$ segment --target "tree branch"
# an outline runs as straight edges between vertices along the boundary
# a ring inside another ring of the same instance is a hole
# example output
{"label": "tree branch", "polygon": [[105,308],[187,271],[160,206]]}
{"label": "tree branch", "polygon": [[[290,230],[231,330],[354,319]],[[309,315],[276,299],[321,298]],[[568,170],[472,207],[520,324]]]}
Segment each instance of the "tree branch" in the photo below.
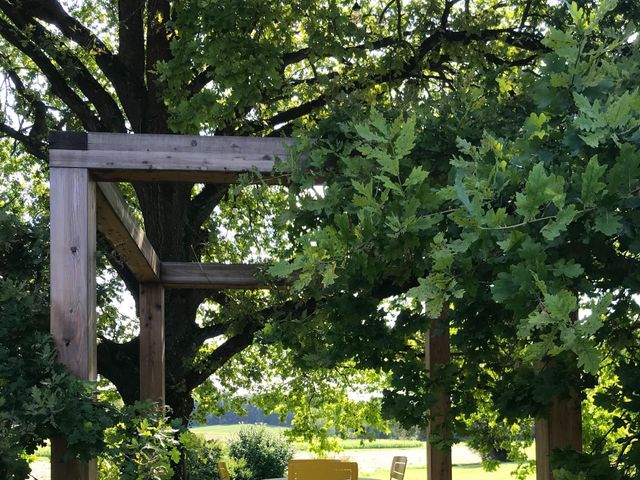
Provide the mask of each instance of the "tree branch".
{"label": "tree branch", "polygon": [[45,143],[48,131],[46,113],[47,115],[47,108],[43,101],[38,98],[37,94],[26,87],[16,70],[9,67],[8,59],[4,55],[0,55],[0,57],[4,63],[3,67],[13,84],[18,95],[31,105],[33,113],[33,123],[29,130],[28,137],[29,141],[33,143],[34,146],[38,144],[44,152]]}
{"label": "tree branch", "polygon": [[36,143],[27,135],[19,131],[4,123],[0,123],[0,133],[4,134],[5,137],[9,137],[22,144],[27,152],[40,159],[46,161],[48,157],[46,151],[45,145],[42,143]]}
{"label": "tree branch", "polygon": [[[405,62],[401,68],[391,73],[378,74],[357,82],[341,90],[346,93],[375,84],[392,82],[405,79],[418,74],[421,70],[420,66],[429,53],[436,50],[443,42],[458,43],[468,45],[475,42],[484,43],[493,40],[501,39],[507,44],[538,53],[548,51],[538,38],[526,33],[517,32],[512,29],[488,29],[477,32],[442,30],[438,29],[424,39],[413,56]],[[265,120],[248,123],[236,128],[236,133],[257,132],[283,124],[309,114],[315,110],[326,105],[331,96],[325,92],[314,99],[279,113]],[[439,63],[430,63],[429,69],[436,71],[442,68],[445,61],[450,59],[444,56]],[[536,56],[525,59],[515,61],[514,65],[529,64]],[[502,64],[506,61],[494,56]]]}
{"label": "tree branch", "polygon": [[148,0],[147,4],[146,25],[147,40],[146,59],[146,75],[148,94],[148,123],[145,127],[145,131],[149,133],[165,133],[168,129],[168,112],[164,103],[162,96],[159,78],[155,66],[160,62],[167,62],[171,57],[169,44],[172,33],[168,26],[170,14],[170,4],[168,0]]}
{"label": "tree branch", "polygon": [[189,223],[195,228],[199,228],[210,216],[214,209],[227,193],[229,189],[229,185],[206,184],[202,190],[191,200],[189,210]]}
{"label": "tree branch", "polygon": [[103,41],[75,18],[67,13],[58,0],[27,0],[22,3],[19,11],[30,19],[30,23],[36,24],[35,17],[55,25],[66,38],[74,42],[94,57],[98,66],[111,82],[132,125],[140,124],[141,107],[140,103],[146,92],[143,80],[144,62],[144,42],[142,26],[142,17],[144,6],[142,0],[120,0],[119,5],[120,21],[119,36],[119,56],[114,55]]}
{"label": "tree branch", "polygon": [[97,131],[106,130],[100,119],[95,114],[86,104],[86,102],[79,96],[75,92],[68,84],[66,80],[40,48],[22,33],[0,17],[0,35],[15,47],[26,55],[37,65],[40,70],[47,78],[51,86],[52,91],[70,108],[87,130]]}
{"label": "tree branch", "polygon": [[533,0],[527,0],[527,1],[523,10],[523,13],[519,27],[522,30],[525,26],[528,19],[531,7],[532,1]]}
{"label": "tree branch", "polygon": [[84,63],[73,54],[56,38],[31,16],[25,15],[23,11],[15,7],[6,0],[0,0],[0,8],[19,29],[29,32],[35,44],[59,65],[66,66],[63,70],[95,107],[107,130],[122,132],[126,130],[121,110],[114,99],[88,70]]}
{"label": "tree branch", "polygon": [[221,367],[234,356],[242,351],[253,343],[254,334],[265,326],[256,322],[252,322],[247,324],[242,332],[231,337],[216,349],[203,361],[198,366],[198,368],[190,371],[185,375],[185,383],[190,390],[198,386]]}

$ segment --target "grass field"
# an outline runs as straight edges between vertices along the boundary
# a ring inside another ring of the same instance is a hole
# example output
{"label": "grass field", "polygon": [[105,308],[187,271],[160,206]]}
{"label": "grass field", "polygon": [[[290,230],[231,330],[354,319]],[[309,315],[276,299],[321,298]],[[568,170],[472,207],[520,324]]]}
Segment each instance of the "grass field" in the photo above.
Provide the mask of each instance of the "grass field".
{"label": "grass field", "polygon": [[[237,434],[242,428],[252,427],[256,425],[234,424],[232,425],[220,425],[202,426],[191,428],[193,432],[199,435],[204,436],[209,439],[227,439]],[[264,425],[265,428],[272,431],[283,432],[287,430],[287,427],[279,427]]]}
{"label": "grass field", "polygon": [[[362,441],[357,439],[338,440],[342,450],[365,449],[422,448],[425,442],[409,440],[377,439],[372,442],[366,440]],[[232,437],[236,434],[243,428],[249,427],[250,425],[235,424],[237,425],[219,425],[196,427],[190,429],[195,433],[208,439],[226,440]],[[287,430],[287,427],[283,427],[265,426],[265,428],[272,431],[283,432]],[[298,450],[306,450],[306,444],[301,442],[295,442],[294,445]]]}
{"label": "grass field", "polygon": [[[514,480],[510,473],[516,468],[515,464],[503,464],[494,472],[485,472],[479,464],[470,464],[468,465],[457,465],[453,467],[453,471],[452,480]],[[426,480],[426,471],[424,467],[420,468],[407,468],[404,480]],[[389,476],[389,470],[381,470],[366,475],[369,477],[386,480]],[[535,475],[531,475],[528,479],[534,480]]]}

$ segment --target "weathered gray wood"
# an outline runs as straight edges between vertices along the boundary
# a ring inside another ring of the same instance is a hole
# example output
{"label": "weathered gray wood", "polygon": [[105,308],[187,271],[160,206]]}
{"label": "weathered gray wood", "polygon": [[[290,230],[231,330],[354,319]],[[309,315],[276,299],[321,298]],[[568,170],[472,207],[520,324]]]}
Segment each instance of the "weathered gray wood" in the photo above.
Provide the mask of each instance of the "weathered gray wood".
{"label": "weathered gray wood", "polygon": [[142,282],[158,282],[160,278],[160,260],[146,236],[144,231],[138,223],[132,216],[125,200],[116,185],[109,183],[98,182],[97,197],[97,226],[118,253],[124,260],[137,279]]}
{"label": "weathered gray wood", "polygon": [[107,181],[156,181],[210,183],[231,183],[236,182],[239,174],[255,172],[265,176],[273,182],[277,180],[272,174],[275,158],[272,153],[237,153],[167,152],[158,151],[70,150],[51,150],[49,155],[51,167],[77,168],[82,167],[91,169],[94,178]]}
{"label": "weathered gray wood", "polygon": [[165,362],[164,323],[164,289],[161,284],[153,283],[141,283],[140,288],[139,304],[140,326],[140,400],[153,400],[163,406],[165,399]]}
{"label": "weathered gray wood", "polygon": [[[96,268],[95,260],[96,238],[96,187],[87,169],[50,168],[50,286],[51,331],[58,353],[58,359],[73,374],[84,380],[95,380],[97,367],[96,356],[96,288],[95,284]],[[52,480],[76,479],[85,480],[97,479],[95,462],[62,461],[66,446],[64,439],[54,438],[52,442]]]}
{"label": "weathered gray wood", "polygon": [[272,156],[276,155],[282,158],[287,157],[287,146],[294,142],[289,138],[275,138],[228,136],[199,136],[160,134],[129,134],[94,132],[88,132],[87,137],[87,150],[125,151],[143,151],[228,154],[240,155],[247,154],[267,154]]}
{"label": "weathered gray wood", "polygon": [[571,449],[582,452],[582,428],[581,405],[579,396],[574,389],[569,398],[554,400],[546,417],[536,419],[535,429],[536,449],[536,480],[553,480],[550,458],[551,453],[556,449]]}
{"label": "weathered gray wood", "polygon": [[254,289],[267,288],[267,286],[257,278],[257,272],[261,265],[239,264],[216,264],[169,262],[161,262],[161,277],[163,285],[168,288],[225,289],[231,288],[244,289]]}
{"label": "weathered gray wood", "polygon": [[[427,431],[427,480],[452,480],[452,464],[451,449],[447,448],[443,450],[437,448],[432,444],[432,440],[451,439],[447,426],[450,408],[450,400],[448,392],[438,392],[438,397],[436,402],[431,408],[429,413],[432,418]],[[425,354],[426,365],[430,376],[433,372],[445,367],[450,360],[449,325],[447,310],[445,308],[439,318],[435,320],[427,334]]]}

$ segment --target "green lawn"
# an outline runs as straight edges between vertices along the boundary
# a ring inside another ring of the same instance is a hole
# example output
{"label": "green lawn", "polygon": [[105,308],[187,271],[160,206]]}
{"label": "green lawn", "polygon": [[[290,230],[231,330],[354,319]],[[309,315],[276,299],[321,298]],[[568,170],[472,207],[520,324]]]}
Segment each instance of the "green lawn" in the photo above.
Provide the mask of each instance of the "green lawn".
{"label": "green lawn", "polygon": [[[243,428],[256,426],[254,425],[235,424],[231,425],[216,425],[195,427],[190,430],[199,435],[204,436],[208,439],[220,439],[222,440],[227,439],[235,435]],[[269,426],[265,425],[264,427],[269,430],[283,432],[287,430],[287,427],[283,427]]]}
{"label": "green lawn", "polygon": [[[497,470],[493,472],[485,472],[479,464],[470,464],[468,465],[459,465],[453,467],[453,480],[513,480],[511,473],[515,468],[516,464],[501,464]],[[424,467],[409,467],[406,472],[404,480],[426,480],[426,471]],[[389,478],[389,470],[380,470],[370,474],[366,474],[367,477],[376,478],[381,480],[385,480]],[[529,479],[533,480],[536,475],[530,475]]]}

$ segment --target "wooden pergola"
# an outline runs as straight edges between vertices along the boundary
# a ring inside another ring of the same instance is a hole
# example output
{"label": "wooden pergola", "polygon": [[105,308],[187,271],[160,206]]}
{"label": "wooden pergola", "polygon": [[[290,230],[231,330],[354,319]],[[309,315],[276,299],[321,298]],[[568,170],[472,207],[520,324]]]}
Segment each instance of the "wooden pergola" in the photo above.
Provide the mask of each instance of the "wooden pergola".
{"label": "wooden pergola", "polygon": [[[164,262],[157,255],[141,227],[135,219],[115,182],[182,182],[227,184],[238,183],[239,174],[257,172],[266,180],[272,178],[275,158],[285,158],[291,139],[273,138],[60,132],[52,135],[49,148],[50,180],[50,222],[51,330],[58,352],[59,361],[72,373],[81,379],[95,381],[97,373],[96,334],[96,230],[100,231],[122,257],[140,284],[139,310],[140,328],[140,397],[164,404],[164,288],[254,289],[267,287],[256,278],[256,265],[243,265]],[[551,480],[549,453],[556,448],[582,449],[580,403],[577,397],[567,400],[557,400],[547,418],[536,421],[537,480]],[[53,480],[93,480],[97,478],[96,462],[64,461],[65,439],[52,439],[51,467]],[[425,358],[428,371],[449,362],[449,325],[444,315],[428,335]],[[429,480],[448,480],[452,478],[450,452],[440,451],[427,442],[427,476]],[[431,413],[437,418],[430,427],[442,435],[450,401],[447,393],[442,393]]]}

